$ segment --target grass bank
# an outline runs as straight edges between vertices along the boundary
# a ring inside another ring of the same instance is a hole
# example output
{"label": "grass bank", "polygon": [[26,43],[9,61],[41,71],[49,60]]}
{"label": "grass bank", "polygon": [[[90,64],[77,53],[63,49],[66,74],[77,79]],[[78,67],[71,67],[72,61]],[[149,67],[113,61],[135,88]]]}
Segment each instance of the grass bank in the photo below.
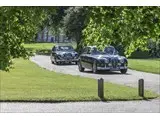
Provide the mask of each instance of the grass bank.
{"label": "grass bank", "polygon": [[56,44],[50,43],[32,43],[28,44],[24,44],[24,47],[30,52],[43,55],[49,55],[51,51],[52,47]]}
{"label": "grass bank", "polygon": [[[68,75],[52,72],[39,67],[35,64],[28,60],[19,59],[15,59],[14,62],[15,62],[14,69],[12,69],[8,72],[0,71],[0,100],[3,101],[55,101],[59,101],[57,102],[64,101],[98,101],[100,100],[98,96],[97,95],[97,81],[89,78],[85,78],[77,76]],[[105,100],[112,100],[110,101],[119,100],[140,100],[144,98],[138,96],[137,93],[137,89],[135,88],[109,83],[105,83],[104,86]],[[157,94],[155,94],[149,91],[145,91],[145,97],[148,98],[153,98],[157,97]]]}
{"label": "grass bank", "polygon": [[76,43],[74,42],[70,42],[72,43],[34,43],[24,44],[24,46],[29,52],[43,55],[50,55],[52,47],[55,45],[71,45],[75,48],[73,49],[76,49]]}
{"label": "grass bank", "polygon": [[128,65],[130,69],[132,69],[140,71],[147,72],[151,73],[160,74],[160,58],[155,59],[157,58],[153,59],[128,59],[129,64]]}

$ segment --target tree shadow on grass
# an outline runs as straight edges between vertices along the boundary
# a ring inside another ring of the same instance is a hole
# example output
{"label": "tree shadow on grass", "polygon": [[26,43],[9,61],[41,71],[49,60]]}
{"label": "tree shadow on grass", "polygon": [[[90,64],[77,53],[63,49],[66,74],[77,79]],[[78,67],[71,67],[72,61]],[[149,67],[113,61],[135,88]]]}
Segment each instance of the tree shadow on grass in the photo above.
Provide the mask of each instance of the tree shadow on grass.
{"label": "tree shadow on grass", "polygon": [[125,102],[130,101],[142,101],[142,100],[146,101],[150,101],[156,98],[159,98],[157,97],[144,97],[141,99],[121,99],[123,98],[119,99],[115,99],[113,100],[105,98],[102,98],[90,100],[0,100],[0,102],[4,102],[17,103],[21,103],[19,102],[23,103],[21,102],[28,103],[60,103],[75,102],[107,102],[105,103],[114,102],[123,102],[127,101]]}
{"label": "tree shadow on grass", "polygon": [[26,49],[30,54],[31,55],[35,54],[33,53],[40,55],[45,55],[49,56],[51,54],[51,50],[49,49],[36,49],[30,48],[26,48]]}

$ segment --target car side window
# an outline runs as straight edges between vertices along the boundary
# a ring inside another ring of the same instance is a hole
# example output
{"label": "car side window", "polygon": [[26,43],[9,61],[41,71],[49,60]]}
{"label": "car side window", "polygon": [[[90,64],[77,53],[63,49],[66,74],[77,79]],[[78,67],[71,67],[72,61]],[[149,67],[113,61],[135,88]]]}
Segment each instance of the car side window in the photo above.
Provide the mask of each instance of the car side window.
{"label": "car side window", "polygon": [[87,54],[88,48],[87,46],[85,49],[84,47],[83,54]]}
{"label": "car side window", "polygon": [[87,54],[91,54],[91,48],[89,46],[88,49]]}
{"label": "car side window", "polygon": [[55,51],[55,45],[52,49],[52,51]]}

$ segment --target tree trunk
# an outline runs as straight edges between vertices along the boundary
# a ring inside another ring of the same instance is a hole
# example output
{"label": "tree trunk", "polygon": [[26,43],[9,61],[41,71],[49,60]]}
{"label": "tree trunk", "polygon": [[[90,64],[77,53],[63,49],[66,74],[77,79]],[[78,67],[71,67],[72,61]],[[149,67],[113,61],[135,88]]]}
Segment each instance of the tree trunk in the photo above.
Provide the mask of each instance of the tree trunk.
{"label": "tree trunk", "polygon": [[44,42],[44,30],[42,30],[41,35],[41,41]]}
{"label": "tree trunk", "polygon": [[49,33],[47,28],[47,30],[46,40],[48,43],[48,39]]}

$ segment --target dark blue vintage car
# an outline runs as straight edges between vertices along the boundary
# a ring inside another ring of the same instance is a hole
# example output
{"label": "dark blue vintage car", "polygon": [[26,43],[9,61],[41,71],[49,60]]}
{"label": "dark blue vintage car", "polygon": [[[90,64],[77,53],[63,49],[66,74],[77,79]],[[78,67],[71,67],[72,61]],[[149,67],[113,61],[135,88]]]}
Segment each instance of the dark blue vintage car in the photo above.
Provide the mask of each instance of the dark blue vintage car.
{"label": "dark blue vintage car", "polygon": [[78,53],[74,50],[72,46],[60,46],[56,45],[58,46],[53,46],[50,59],[52,60],[50,61],[54,64],[58,64],[69,63],[75,62],[76,65],[78,61]]}
{"label": "dark blue vintage car", "polygon": [[100,70],[113,71],[119,71],[123,74],[125,74],[127,71],[128,62],[126,58],[123,56],[118,55],[118,51],[112,46],[109,46],[105,48],[102,52],[97,50],[96,46],[89,46],[85,48],[83,52],[80,56],[78,62],[78,67],[80,72],[83,72],[85,68],[90,69],[94,72],[92,73],[98,73],[96,72]]}

